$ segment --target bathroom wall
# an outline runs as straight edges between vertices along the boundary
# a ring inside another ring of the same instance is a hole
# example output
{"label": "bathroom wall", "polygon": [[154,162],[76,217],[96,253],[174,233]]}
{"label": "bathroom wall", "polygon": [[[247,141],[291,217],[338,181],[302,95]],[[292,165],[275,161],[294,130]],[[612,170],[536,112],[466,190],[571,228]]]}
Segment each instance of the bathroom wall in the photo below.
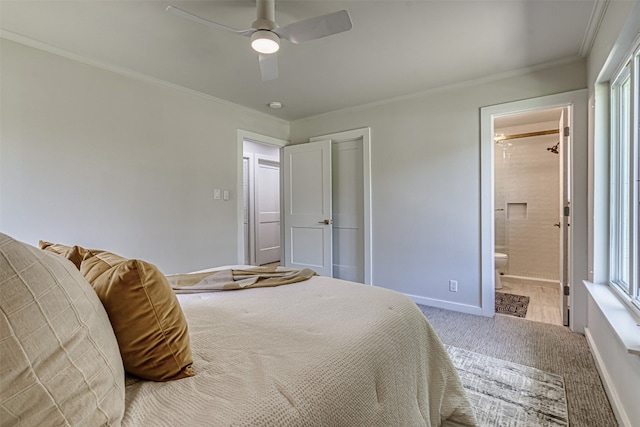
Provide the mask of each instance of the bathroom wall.
{"label": "bathroom wall", "polygon": [[[560,221],[560,172],[559,155],[552,153],[546,149],[553,146],[560,140],[557,134],[507,140],[497,143],[494,148],[495,198],[495,242],[496,252],[507,253],[509,257],[508,264],[500,271],[506,275],[558,281],[560,274],[560,243],[561,231],[553,224]],[[536,124],[495,129],[496,134],[510,135],[558,128],[558,122],[548,122]]]}

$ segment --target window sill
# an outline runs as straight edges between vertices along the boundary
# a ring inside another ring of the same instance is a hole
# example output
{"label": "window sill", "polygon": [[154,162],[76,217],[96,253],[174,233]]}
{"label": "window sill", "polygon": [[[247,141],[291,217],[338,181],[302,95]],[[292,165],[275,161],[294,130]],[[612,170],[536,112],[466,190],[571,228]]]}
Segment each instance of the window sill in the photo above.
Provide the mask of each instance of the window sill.
{"label": "window sill", "polygon": [[630,308],[619,299],[609,285],[601,284],[595,284],[587,281],[583,281],[590,295],[605,317],[615,332],[618,339],[626,349],[628,353],[640,356],[640,323]]}

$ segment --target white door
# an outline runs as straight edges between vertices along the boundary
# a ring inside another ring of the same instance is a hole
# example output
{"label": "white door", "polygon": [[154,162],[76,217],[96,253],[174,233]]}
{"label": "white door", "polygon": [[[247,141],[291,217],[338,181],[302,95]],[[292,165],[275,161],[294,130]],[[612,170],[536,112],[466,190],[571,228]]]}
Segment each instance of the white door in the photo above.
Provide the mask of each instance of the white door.
{"label": "white door", "polygon": [[332,209],[331,174],[331,141],[316,142],[284,147],[283,169],[284,191],[284,212],[283,219],[285,226],[284,265],[295,268],[310,268],[320,275],[332,277]]}
{"label": "white door", "polygon": [[364,217],[363,164],[363,138],[332,144],[332,186],[333,230],[333,277],[361,283],[365,283],[364,270]]}
{"label": "white door", "polygon": [[257,153],[254,158],[255,170],[254,174],[255,190],[255,220],[256,240],[255,244],[256,256],[256,264],[263,265],[280,261],[280,196],[279,192],[280,182],[280,166],[278,160]]}
{"label": "white door", "polygon": [[571,283],[569,264],[570,266],[570,205],[571,201],[570,196],[570,154],[571,134],[569,125],[570,121],[569,112],[569,107],[564,107],[559,121],[560,155],[560,180],[561,184],[560,199],[560,218],[561,228],[560,249],[561,259],[560,266],[561,270],[560,274],[561,282],[561,307],[563,322],[565,326],[569,326],[569,303],[570,281]]}

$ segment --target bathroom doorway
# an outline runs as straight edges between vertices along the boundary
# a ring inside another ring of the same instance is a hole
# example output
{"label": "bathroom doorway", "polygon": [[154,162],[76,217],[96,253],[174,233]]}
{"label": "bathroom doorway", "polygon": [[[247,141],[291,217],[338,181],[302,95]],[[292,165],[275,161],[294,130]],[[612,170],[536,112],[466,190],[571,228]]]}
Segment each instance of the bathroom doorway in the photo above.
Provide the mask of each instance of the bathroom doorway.
{"label": "bathroom doorway", "polygon": [[496,291],[529,298],[526,319],[561,325],[565,324],[563,317],[564,282],[568,282],[564,276],[565,255],[568,250],[563,231],[568,231],[568,223],[564,224],[563,208],[570,203],[569,194],[564,192],[565,169],[569,167],[566,154],[568,141],[563,138],[570,109],[566,106],[500,115],[493,118],[494,140],[494,249],[497,258],[504,260],[497,264],[495,283]]}
{"label": "bathroom doorway", "polygon": [[[563,109],[562,120],[565,125],[558,124],[558,155],[563,160],[562,174],[562,187],[563,199],[559,206],[561,210],[558,214],[561,225],[561,238],[562,269],[561,273],[562,289],[558,304],[561,308],[563,324],[575,331],[583,332],[586,325],[587,307],[585,303],[587,296],[585,286],[574,286],[589,279],[589,261],[593,255],[588,251],[589,243],[588,186],[591,178],[588,172],[589,153],[588,140],[588,100],[586,88],[557,94],[494,105],[480,108],[481,138],[481,231],[481,264],[482,290],[481,294],[483,315],[490,316],[495,315],[496,290],[495,285],[496,272],[495,239],[494,163],[496,142],[495,138],[494,119],[524,113],[532,113],[559,108]],[[524,216],[524,206],[514,206],[513,214]],[[547,148],[554,149],[555,144],[544,147],[545,153]]]}

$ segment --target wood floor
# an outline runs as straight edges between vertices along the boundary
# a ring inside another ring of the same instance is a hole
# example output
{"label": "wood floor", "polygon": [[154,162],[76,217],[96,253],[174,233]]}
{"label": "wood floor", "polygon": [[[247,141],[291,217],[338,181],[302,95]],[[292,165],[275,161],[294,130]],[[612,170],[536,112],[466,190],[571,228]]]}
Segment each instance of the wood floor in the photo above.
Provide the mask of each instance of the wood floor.
{"label": "wood floor", "polygon": [[503,287],[497,291],[530,297],[529,305],[525,319],[557,325],[562,325],[560,290],[551,286],[547,286],[517,283],[503,280],[502,283]]}

